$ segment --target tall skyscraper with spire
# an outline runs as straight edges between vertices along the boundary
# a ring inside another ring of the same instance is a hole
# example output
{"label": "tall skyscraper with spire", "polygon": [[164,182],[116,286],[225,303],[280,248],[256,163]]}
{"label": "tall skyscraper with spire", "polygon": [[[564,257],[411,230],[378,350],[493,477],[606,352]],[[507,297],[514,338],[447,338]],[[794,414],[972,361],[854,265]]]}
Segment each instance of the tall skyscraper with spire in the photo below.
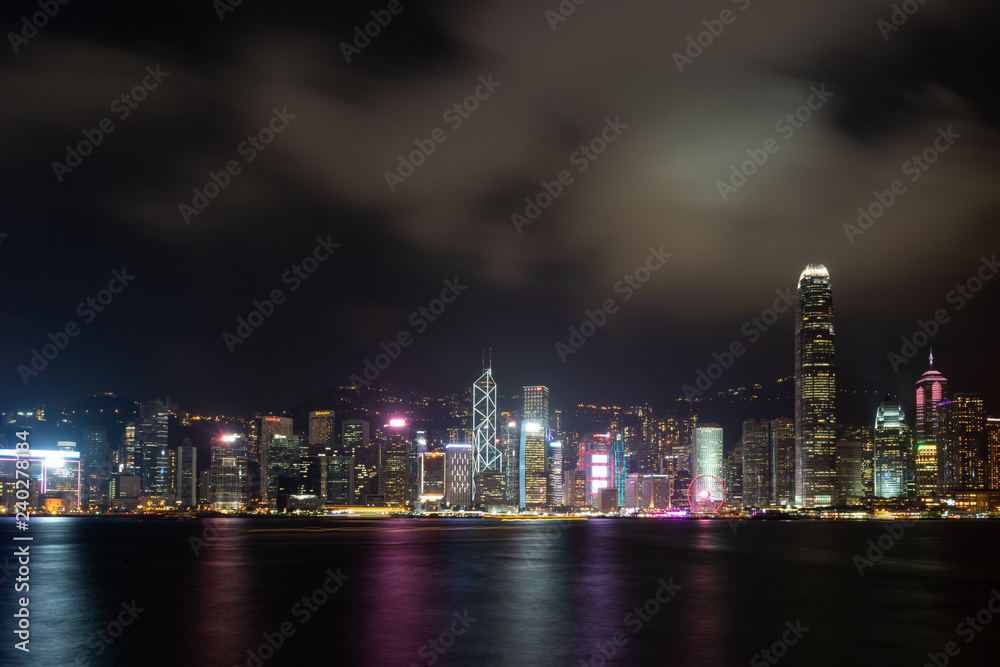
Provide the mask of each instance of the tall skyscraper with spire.
{"label": "tall skyscraper with spire", "polygon": [[502,456],[497,444],[498,434],[497,430],[496,383],[491,376],[491,358],[488,364],[484,361],[483,373],[473,385],[473,408],[472,412],[473,440],[473,501],[491,504],[503,504],[505,497],[505,482]]}
{"label": "tall skyscraper with spire", "polygon": [[934,359],[932,350],[929,357],[929,370],[923,374],[916,384],[916,413],[915,422],[916,492],[918,498],[927,499],[942,493],[944,484],[943,473],[947,469],[943,458],[944,448],[939,446],[937,437],[942,415],[938,406],[947,396],[948,381],[942,374],[933,368]]}
{"label": "tall skyscraper with spire", "polygon": [[795,456],[796,460],[795,479],[796,504],[807,507],[836,503],[834,482],[835,444],[835,355],[832,294],[830,276],[825,266],[810,264],[801,273],[797,286],[795,344]]}

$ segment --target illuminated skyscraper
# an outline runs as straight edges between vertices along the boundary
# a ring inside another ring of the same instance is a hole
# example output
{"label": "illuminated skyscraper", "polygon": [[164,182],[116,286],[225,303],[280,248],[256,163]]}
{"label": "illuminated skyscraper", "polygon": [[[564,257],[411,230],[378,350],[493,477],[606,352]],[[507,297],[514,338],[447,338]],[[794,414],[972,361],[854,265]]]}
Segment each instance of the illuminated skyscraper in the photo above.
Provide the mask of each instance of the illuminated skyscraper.
{"label": "illuminated skyscraper", "polygon": [[472,413],[473,437],[473,461],[474,465],[473,488],[474,501],[501,505],[504,501],[505,481],[503,477],[503,462],[500,450],[497,446],[498,435],[497,430],[496,386],[491,374],[491,368],[487,367],[472,387],[473,406]]}
{"label": "illuminated skyscraper", "polygon": [[700,425],[694,428],[692,435],[692,478],[702,475],[712,475],[722,481],[724,477],[723,440],[723,429],[719,425],[710,423]]}
{"label": "illuminated skyscraper", "polygon": [[987,481],[989,490],[1000,491],[1000,418],[995,418],[991,417],[987,419],[986,429],[987,447]]}
{"label": "illuminated skyscraper", "polygon": [[766,420],[747,420],[742,424],[743,436],[743,474],[742,493],[743,505],[753,507],[762,507],[771,503],[773,482],[771,473],[772,467],[772,460],[770,423]]}
{"label": "illuminated skyscraper", "polygon": [[546,386],[524,386],[524,408],[521,426],[519,454],[520,478],[520,506],[538,508],[546,505],[546,455],[549,420],[549,392]]}
{"label": "illuminated skyscraper", "polygon": [[293,419],[271,415],[261,416],[257,445],[259,455],[260,473],[260,497],[264,502],[274,506],[274,500],[268,497],[268,471],[269,467],[268,452],[270,446],[275,437],[279,435],[286,438],[291,436],[293,431]]}
{"label": "illuminated skyscraper", "polygon": [[933,354],[930,354],[930,369],[923,374],[916,384],[916,414],[915,418],[916,462],[916,493],[918,498],[926,499],[941,494],[943,490],[943,474],[946,469],[943,447],[938,446],[937,438],[941,417],[938,406],[947,396],[947,379],[939,372],[933,369]]}
{"label": "illuminated skyscraper", "polygon": [[238,511],[245,509],[247,502],[247,449],[245,439],[240,435],[233,434],[220,437],[213,437],[211,444],[211,485],[213,493],[213,508],[217,510]]}
{"label": "illuminated skyscraper", "polygon": [[834,480],[835,445],[835,355],[832,295],[829,273],[823,265],[810,265],[801,273],[797,286],[795,348],[795,412],[796,504],[808,507],[835,503]]}
{"label": "illuminated skyscraper", "polygon": [[987,448],[986,443],[986,419],[983,400],[979,394],[967,393],[956,393],[953,397],[938,404],[938,408],[941,412],[940,426],[938,433],[938,443],[944,445],[947,464],[947,489],[954,492],[969,491],[981,491],[986,489]]}
{"label": "illuminated skyscraper", "polygon": [[445,502],[450,506],[459,508],[471,506],[472,501],[471,483],[472,473],[472,446],[467,444],[450,444],[445,446]]}
{"label": "illuminated skyscraper", "polygon": [[356,488],[353,502],[363,503],[366,495],[378,493],[377,487],[373,488],[373,484],[377,482],[378,471],[380,467],[380,451],[378,447],[372,447],[370,443],[369,422],[361,419],[348,419],[342,421],[342,434],[339,455],[353,457],[355,464],[355,478]]}
{"label": "illuminated skyscraper", "polygon": [[548,472],[547,478],[548,482],[547,494],[548,498],[548,504],[554,506],[560,506],[565,504],[564,500],[563,449],[562,442],[554,442],[549,443]]}
{"label": "illuminated skyscraper", "polygon": [[141,419],[137,433],[138,445],[138,453],[141,458],[140,471],[143,494],[153,496],[163,496],[171,492],[174,480],[171,466],[172,454],[169,449],[168,442],[169,407],[157,400],[149,404],[142,405],[140,409]]}
{"label": "illuminated skyscraper", "polygon": [[395,418],[390,420],[382,431],[382,467],[380,477],[380,487],[385,496],[385,505],[391,507],[403,507],[411,503],[410,490],[411,486],[410,473],[410,453],[413,446],[410,428],[403,418]]}
{"label": "illuminated skyscraper", "polygon": [[887,498],[897,498],[905,495],[903,483],[904,479],[905,457],[909,447],[909,434],[905,422],[905,417],[901,404],[897,401],[887,399],[883,401],[877,409],[874,434],[874,492],[876,497]]}
{"label": "illuminated skyscraper", "polygon": [[446,455],[442,452],[422,452],[420,456],[420,481],[419,498],[422,503],[434,503],[442,501],[445,495],[445,475]]}
{"label": "illuminated skyscraper", "polygon": [[335,427],[335,412],[332,410],[325,410],[321,411],[314,411],[309,413],[308,440],[308,445],[331,445],[334,443]]}
{"label": "illuminated skyscraper", "polygon": [[198,506],[197,489],[197,450],[188,438],[185,438],[182,445],[177,448],[176,457],[176,480],[175,484],[177,505],[183,508]]}
{"label": "illuminated skyscraper", "polygon": [[81,504],[89,511],[97,510],[108,506],[109,496],[109,484],[111,477],[111,470],[109,466],[109,454],[105,428],[98,426],[87,426],[83,432],[81,459],[83,471],[83,497]]}

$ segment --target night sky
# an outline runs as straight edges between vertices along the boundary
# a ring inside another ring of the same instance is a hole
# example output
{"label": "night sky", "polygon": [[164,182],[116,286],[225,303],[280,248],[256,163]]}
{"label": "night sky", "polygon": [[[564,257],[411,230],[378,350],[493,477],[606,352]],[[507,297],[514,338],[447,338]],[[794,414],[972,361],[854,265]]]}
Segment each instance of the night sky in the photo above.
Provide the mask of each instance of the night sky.
{"label": "night sky", "polygon": [[[413,339],[376,381],[431,396],[461,391],[479,375],[483,347],[492,347],[494,375],[503,394],[534,383],[549,385],[555,407],[581,402],[666,404],[735,341],[747,347],[710,391],[793,375],[793,313],[789,310],[752,342],[744,324],[765,312],[811,262],[826,264],[833,284],[840,386],[912,394],[912,385],[926,368],[927,344],[895,373],[888,356],[941,308],[948,319],[929,342],[953,390],[984,392],[989,414],[1000,414],[995,347],[1000,278],[967,299],[956,292],[1000,251],[1000,141],[996,83],[998,11],[979,1],[927,2],[895,30],[892,2],[852,1],[586,2],[564,17],[557,2],[411,2],[333,3],[243,3],[224,13],[206,1],[174,3],[68,3],[27,41],[7,35],[0,60],[3,209],[0,227],[2,406],[62,405],[109,390],[142,402],[167,395],[184,410],[237,413],[289,407],[343,384],[402,333]],[[615,305],[605,324],[563,363],[555,346],[609,298]],[[26,386],[18,369],[71,322],[78,334]],[[284,299],[244,343],[226,345],[224,337],[277,289]],[[1,13],[4,33],[23,30],[22,17],[40,11],[35,2],[6,2]],[[99,313],[81,307],[122,270],[132,278]],[[465,287],[432,323],[418,313],[446,289],[446,280]],[[669,255],[636,291],[618,282],[646,264],[652,249]],[[303,281],[293,271],[318,248],[318,237],[338,246]],[[867,229],[844,229],[879,198],[895,200]],[[385,177],[422,144],[435,147],[406,178]],[[374,11],[388,23],[361,49],[351,44]],[[212,171],[225,184],[197,215],[181,208],[197,204]],[[101,140],[70,172],[66,148],[85,141],[85,133]],[[755,155],[763,162],[739,187],[732,186],[733,170]],[[545,201],[543,180],[557,196],[529,222],[526,198]],[[603,133],[600,155],[580,151]],[[923,168],[911,161],[927,150],[936,160]]]}

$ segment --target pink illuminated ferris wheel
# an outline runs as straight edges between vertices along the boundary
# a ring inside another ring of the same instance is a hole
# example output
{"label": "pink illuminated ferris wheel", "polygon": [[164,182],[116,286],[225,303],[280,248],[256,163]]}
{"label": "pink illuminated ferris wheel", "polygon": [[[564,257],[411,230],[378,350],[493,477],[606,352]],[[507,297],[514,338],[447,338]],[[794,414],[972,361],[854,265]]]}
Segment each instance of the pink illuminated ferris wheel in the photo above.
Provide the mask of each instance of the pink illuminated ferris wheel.
{"label": "pink illuminated ferris wheel", "polygon": [[725,492],[721,481],[713,475],[705,474],[694,477],[689,486],[687,495],[691,513],[717,513],[721,508],[725,500]]}

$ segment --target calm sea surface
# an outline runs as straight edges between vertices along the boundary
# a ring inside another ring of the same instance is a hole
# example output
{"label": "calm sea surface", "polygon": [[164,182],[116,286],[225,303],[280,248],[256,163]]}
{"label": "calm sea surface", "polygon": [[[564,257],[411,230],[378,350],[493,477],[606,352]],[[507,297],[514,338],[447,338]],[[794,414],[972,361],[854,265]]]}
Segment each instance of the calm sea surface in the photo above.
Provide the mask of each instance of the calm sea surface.
{"label": "calm sea surface", "polygon": [[[128,665],[229,666],[318,665],[751,665],[924,665],[932,651],[955,665],[1000,665],[1000,616],[983,610],[1000,585],[1000,522],[918,522],[893,539],[882,522],[770,522],[594,520],[582,521],[251,519],[164,521],[33,517],[29,593],[15,593],[14,520],[4,519],[0,528],[3,630],[1,665]],[[30,655],[13,649],[15,597],[30,597]],[[857,562],[881,536],[887,550],[859,573]],[[954,658],[943,655],[947,642],[954,642]]]}

